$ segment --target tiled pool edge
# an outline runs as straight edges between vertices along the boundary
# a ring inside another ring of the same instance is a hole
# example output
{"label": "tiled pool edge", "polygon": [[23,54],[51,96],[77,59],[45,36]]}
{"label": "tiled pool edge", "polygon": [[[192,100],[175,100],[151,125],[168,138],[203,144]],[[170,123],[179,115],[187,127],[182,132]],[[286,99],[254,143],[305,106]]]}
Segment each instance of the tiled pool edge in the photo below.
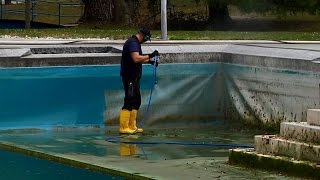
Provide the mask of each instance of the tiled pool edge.
{"label": "tiled pool edge", "polygon": [[16,146],[11,144],[5,143],[0,141],[0,149],[5,150],[12,152],[23,154],[33,157],[46,160],[68,165],[79,168],[91,170],[92,171],[115,176],[118,176],[135,180],[149,180],[154,178],[142,176],[137,174],[133,174],[126,172],[100,166],[84,162],[78,161],[71,159],[50,154],[26,148]]}

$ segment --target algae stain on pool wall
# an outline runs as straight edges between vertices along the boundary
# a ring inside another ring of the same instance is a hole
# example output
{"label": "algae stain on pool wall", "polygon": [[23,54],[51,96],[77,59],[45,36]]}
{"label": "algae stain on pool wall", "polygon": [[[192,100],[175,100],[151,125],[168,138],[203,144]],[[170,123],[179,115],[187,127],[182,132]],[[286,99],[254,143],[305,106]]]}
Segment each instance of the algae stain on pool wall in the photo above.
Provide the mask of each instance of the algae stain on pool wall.
{"label": "algae stain on pool wall", "polygon": [[[174,65],[170,65],[174,70],[167,67],[171,67],[163,64],[165,71],[159,68],[159,78],[158,93],[156,89],[152,104],[156,110],[151,112],[149,124],[174,123],[182,125],[184,121],[194,121],[214,124],[218,121],[225,123],[242,123],[259,128],[278,130],[280,122],[287,121],[305,121],[306,117],[306,109],[311,108],[319,107],[319,74],[303,71],[298,71],[269,68],[254,67],[219,63],[212,63],[210,64],[196,64],[188,65],[184,64]],[[109,117],[107,112],[106,120],[107,124],[117,124],[117,113]],[[106,94],[106,99],[110,99],[115,96],[119,98],[119,91],[110,94]],[[121,105],[122,99],[114,99],[110,102],[110,107],[117,102],[119,108]],[[144,91],[143,99],[147,99],[148,92]],[[142,109],[147,105],[144,101]],[[116,110],[111,108],[112,113]]]}

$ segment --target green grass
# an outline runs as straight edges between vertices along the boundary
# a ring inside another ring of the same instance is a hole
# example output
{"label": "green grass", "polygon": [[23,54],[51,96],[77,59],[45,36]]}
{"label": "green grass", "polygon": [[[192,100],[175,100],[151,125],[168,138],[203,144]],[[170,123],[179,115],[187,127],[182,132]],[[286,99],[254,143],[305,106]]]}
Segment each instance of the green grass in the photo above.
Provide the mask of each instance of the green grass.
{"label": "green grass", "polygon": [[[227,31],[169,31],[168,34],[170,40],[297,40],[320,41],[320,32],[249,32]],[[28,30],[24,29],[0,29],[0,35],[7,35],[23,37],[35,37],[44,38],[48,37],[61,38],[100,38],[121,39],[125,39],[136,33],[136,29],[97,29],[81,28],[78,27],[74,28],[48,29],[32,29]],[[153,38],[160,37],[161,31],[157,30],[152,32]]]}
{"label": "green grass", "polygon": [[200,40],[305,40],[316,41],[320,40],[320,32],[248,32],[228,31],[179,31],[175,32],[171,32],[169,36],[170,36],[170,39],[183,40],[199,39]]}

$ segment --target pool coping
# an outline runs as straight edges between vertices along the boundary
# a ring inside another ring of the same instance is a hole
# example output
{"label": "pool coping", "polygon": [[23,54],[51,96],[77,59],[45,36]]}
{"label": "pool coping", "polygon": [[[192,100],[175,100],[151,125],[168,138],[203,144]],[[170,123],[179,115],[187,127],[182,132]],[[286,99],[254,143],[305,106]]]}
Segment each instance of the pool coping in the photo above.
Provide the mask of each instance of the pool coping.
{"label": "pool coping", "polygon": [[5,150],[12,152],[23,154],[45,160],[52,161],[59,163],[76,167],[83,169],[87,169],[92,171],[110,175],[124,177],[122,178],[127,178],[137,180],[147,180],[154,179],[154,178],[143,176],[141,175],[128,173],[124,171],[117,170],[110,168],[100,166],[67,158],[47,153],[41,152],[39,151],[26,148],[20,147],[6,143],[0,142],[0,149]]}
{"label": "pool coping", "polygon": [[[160,51],[160,64],[178,63],[223,63],[254,66],[261,67],[278,68],[294,70],[300,70],[318,72],[320,71],[320,43],[304,42],[309,44],[282,43],[271,41],[264,41],[260,42],[250,41],[238,41],[230,41],[215,42],[207,41],[197,41],[193,42],[178,41],[176,42],[159,42],[149,43],[142,46],[143,52],[147,54],[155,50]],[[49,54],[33,54],[31,51],[32,48],[71,48],[93,48],[110,47],[115,49],[121,51],[123,41],[101,41],[108,44],[100,44],[93,41],[88,41],[93,44],[88,44],[84,41],[74,44],[46,45],[38,45],[34,44],[30,46],[17,48],[10,47],[3,49],[0,48],[0,67],[6,68],[17,67],[44,67],[67,66],[101,65],[120,64],[121,58],[121,53],[83,53]],[[305,48],[302,46],[308,46]]]}

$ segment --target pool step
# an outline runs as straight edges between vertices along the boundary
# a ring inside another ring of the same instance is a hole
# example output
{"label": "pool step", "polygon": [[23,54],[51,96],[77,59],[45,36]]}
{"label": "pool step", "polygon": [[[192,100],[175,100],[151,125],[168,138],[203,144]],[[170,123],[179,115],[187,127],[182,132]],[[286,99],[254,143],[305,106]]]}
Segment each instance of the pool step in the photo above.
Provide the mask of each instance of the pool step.
{"label": "pool step", "polygon": [[257,152],[251,149],[233,149],[229,151],[229,163],[232,164],[240,165],[253,168],[258,168],[264,170],[264,171],[269,170],[275,172],[283,173],[288,175],[292,175],[304,179],[320,179],[320,167],[317,162],[304,161],[292,160],[294,159],[282,156],[275,156],[257,153]]}
{"label": "pool step", "polygon": [[314,145],[297,141],[289,140],[279,137],[272,135],[271,136],[265,135],[259,135],[255,136],[255,151],[258,153],[262,154],[266,154],[278,156],[284,156],[291,157],[298,160],[306,160],[315,162],[319,163],[320,161],[320,145]]}
{"label": "pool step", "polygon": [[320,126],[320,109],[308,109],[307,114],[307,120],[308,124],[318,126]]}
{"label": "pool step", "polygon": [[280,135],[259,135],[255,136],[255,152],[262,154],[277,156],[284,156],[293,158],[297,160],[305,160],[320,163],[320,109],[309,109],[307,112],[307,122],[282,122],[280,126]]}
{"label": "pool step", "polygon": [[[304,177],[311,177],[315,179],[320,179],[320,109],[309,109],[307,112],[307,122],[282,122],[280,126],[280,135],[256,135],[254,139],[255,145],[254,151],[249,149],[238,151],[231,150],[229,154],[229,162],[232,164],[242,164],[246,166],[255,167],[263,169],[269,169]],[[306,161],[305,163],[301,161]]]}
{"label": "pool step", "polygon": [[301,123],[293,122],[282,122],[280,128],[280,137],[287,139],[304,142],[307,143],[311,143],[320,144],[320,109],[308,109],[307,114],[307,122],[299,122]]}
{"label": "pool step", "polygon": [[280,137],[284,137],[282,138],[298,141],[308,143],[320,144],[320,126],[317,126],[311,125],[306,122],[302,122],[298,123],[294,122],[282,122],[280,128]]}

